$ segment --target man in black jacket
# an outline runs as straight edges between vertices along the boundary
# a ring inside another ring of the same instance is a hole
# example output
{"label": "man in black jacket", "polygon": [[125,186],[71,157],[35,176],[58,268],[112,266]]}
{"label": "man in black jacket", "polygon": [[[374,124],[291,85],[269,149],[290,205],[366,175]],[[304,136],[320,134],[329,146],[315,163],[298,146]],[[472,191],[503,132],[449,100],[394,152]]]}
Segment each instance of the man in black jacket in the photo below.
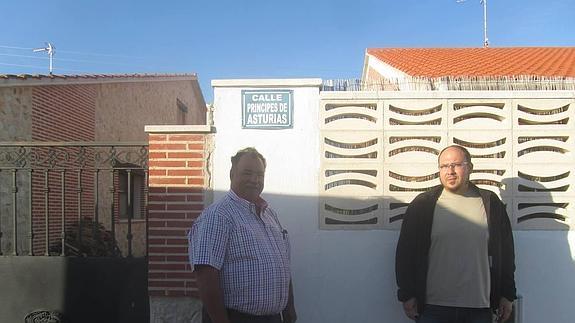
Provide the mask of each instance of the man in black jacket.
{"label": "man in black jacket", "polygon": [[406,315],[419,323],[491,323],[493,312],[497,314],[499,321],[504,322],[509,318],[516,293],[514,274],[515,270],[513,234],[505,206],[494,193],[479,188],[469,181],[469,176],[473,168],[470,155],[464,147],[454,145],[443,149],[438,158],[441,185],[416,197],[407,208],[403,222],[396,252],[396,278],[398,286],[398,298],[402,303]]}

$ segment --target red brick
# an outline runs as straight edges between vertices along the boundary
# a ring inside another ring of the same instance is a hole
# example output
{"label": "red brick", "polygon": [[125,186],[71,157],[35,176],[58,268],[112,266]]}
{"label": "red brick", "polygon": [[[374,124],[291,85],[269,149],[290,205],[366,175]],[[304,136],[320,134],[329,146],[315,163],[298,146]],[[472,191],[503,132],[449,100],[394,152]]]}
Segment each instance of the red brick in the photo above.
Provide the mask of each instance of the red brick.
{"label": "red brick", "polygon": [[204,162],[202,161],[187,161],[187,167],[194,168],[200,168],[204,166]]}
{"label": "red brick", "polygon": [[[183,245],[187,246],[188,244],[188,240],[184,238],[180,239],[167,239],[166,243],[168,244],[166,245]],[[173,259],[169,259],[169,261],[173,261]]]}
{"label": "red brick", "polygon": [[162,212],[152,211],[154,212],[149,212],[149,219],[180,219],[189,218],[188,214],[187,213],[179,212]]}
{"label": "red brick", "polygon": [[195,275],[193,272],[189,271],[190,272],[173,272],[167,273],[165,274],[166,278],[171,279],[182,279],[195,280]]}
{"label": "red brick", "polygon": [[148,258],[149,262],[164,262],[166,261],[166,257],[164,256],[149,256]]}
{"label": "red brick", "polygon": [[151,203],[148,206],[148,210],[158,210],[165,211],[166,207],[166,205],[162,203],[161,204],[157,204]]}
{"label": "red brick", "polygon": [[186,144],[172,143],[150,143],[149,146],[149,150],[151,151],[164,150],[184,150],[188,149]]}
{"label": "red brick", "polygon": [[167,154],[164,152],[150,151],[148,155],[149,158],[152,159],[165,159]]}
{"label": "red brick", "polygon": [[164,221],[154,221],[156,220],[149,219],[148,224],[148,226],[152,228],[153,227],[164,227],[166,226],[166,222]]}
{"label": "red brick", "polygon": [[184,228],[188,228],[191,226],[192,222],[192,221],[189,220],[181,221],[167,220],[166,222],[166,226],[169,227]]}
{"label": "red brick", "polygon": [[187,180],[187,184],[192,185],[203,185],[204,183],[204,179],[202,178],[188,178]]}
{"label": "red brick", "polygon": [[167,190],[168,193],[187,193],[191,194],[198,193],[202,193],[203,195],[204,190],[200,188],[194,187],[169,187]]}
{"label": "red brick", "polygon": [[175,264],[172,263],[168,264],[149,264],[148,268],[152,271],[161,271],[165,270],[176,271],[182,271],[186,270],[186,265],[184,264]]}
{"label": "red brick", "polygon": [[150,168],[161,168],[180,167],[186,167],[186,161],[182,161],[166,160],[157,161],[151,160],[149,163]]}
{"label": "red brick", "polygon": [[[191,159],[196,158],[196,159],[204,157],[202,156],[204,155],[200,155],[196,152],[169,152],[168,154],[168,158],[188,159]],[[203,161],[202,164],[203,166]]]}
{"label": "red brick", "polygon": [[184,281],[174,281],[156,280],[149,280],[148,282],[148,286],[153,287],[184,287],[185,285]]}
{"label": "red brick", "polygon": [[173,178],[175,177],[168,178],[154,177],[150,177],[149,181],[150,183],[155,185],[159,184],[176,185],[181,185],[186,184],[186,178]]}
{"label": "red brick", "polygon": [[152,195],[157,194],[166,193],[167,189],[164,187],[149,187],[149,194]]}
{"label": "red brick", "polygon": [[149,141],[167,141],[167,135],[159,134],[149,134]]}
{"label": "red brick", "polygon": [[149,201],[170,201],[174,202],[181,201],[187,201],[186,196],[187,195],[149,195]]}
{"label": "red brick", "polygon": [[167,171],[164,169],[153,169],[149,170],[149,176],[166,176]]}
{"label": "red brick", "polygon": [[170,135],[169,136],[169,140],[172,141],[203,141],[205,137],[204,135],[199,135],[179,134],[172,134]]}
{"label": "red brick", "polygon": [[187,147],[188,150],[190,150],[203,151],[204,149],[204,145],[202,144],[188,144]]}
{"label": "red brick", "polygon": [[[160,246],[161,245],[165,245],[166,241],[166,239],[162,239],[152,238],[148,240],[149,245],[156,245]],[[149,257],[150,261],[152,261],[152,256]],[[154,257],[156,257],[155,255]],[[162,258],[164,258],[163,256]]]}
{"label": "red brick", "polygon": [[185,237],[187,233],[187,230],[170,230],[150,229],[149,231],[149,235],[154,237],[158,236],[163,237],[169,237],[167,236],[174,237]]}
{"label": "red brick", "polygon": [[186,170],[168,170],[167,173],[168,176],[201,176],[203,175],[203,171],[201,170],[194,170],[188,169]]}
{"label": "red brick", "polygon": [[187,201],[190,202],[199,202],[203,201],[203,195],[187,195],[186,198]]}
{"label": "red brick", "polygon": [[167,210],[199,210],[203,209],[203,204],[195,204],[189,203],[186,203],[182,204],[167,204]]}
{"label": "red brick", "polygon": [[[186,255],[184,256],[166,256],[167,262],[188,262],[189,260],[188,256]],[[191,272],[190,273],[191,275]]]}
{"label": "red brick", "polygon": [[167,275],[166,273],[148,273],[148,279],[164,279],[168,276]]}

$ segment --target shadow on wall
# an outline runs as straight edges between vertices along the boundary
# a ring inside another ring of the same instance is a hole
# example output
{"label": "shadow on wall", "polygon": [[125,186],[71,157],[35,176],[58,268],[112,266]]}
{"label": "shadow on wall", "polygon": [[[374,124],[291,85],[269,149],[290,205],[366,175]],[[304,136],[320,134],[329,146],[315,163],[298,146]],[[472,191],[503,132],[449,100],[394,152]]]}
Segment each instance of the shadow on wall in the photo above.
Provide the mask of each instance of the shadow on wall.
{"label": "shadow on wall", "polygon": [[[573,301],[571,290],[575,290],[575,254],[572,254],[570,244],[575,244],[569,230],[569,223],[573,223],[574,207],[571,197],[565,195],[566,187],[560,184],[549,184],[545,185],[520,178],[509,178],[502,181],[507,186],[515,185],[516,196],[508,210],[514,210],[515,231],[516,275],[517,291],[521,298],[516,322],[529,323],[548,322],[568,322],[572,320],[571,309]],[[549,182],[544,179],[538,179],[538,182]]]}
{"label": "shadow on wall", "polygon": [[[399,232],[395,230],[374,230],[358,224],[362,229],[352,230],[353,222],[364,216],[349,212],[339,215],[339,219],[348,219],[345,230],[329,229],[320,231],[320,199],[316,196],[303,196],[268,193],[262,195],[278,213],[282,225],[289,233],[292,249],[292,269],[299,322],[307,323],[326,322],[409,322],[396,299],[395,268],[395,249]],[[28,313],[40,309],[58,309],[57,300],[64,300],[63,313],[83,318],[82,322],[90,322],[104,312],[112,313],[107,322],[138,322],[138,315],[147,315],[148,304],[133,296],[147,293],[147,258],[124,259],[120,258],[102,259],[95,264],[91,258],[57,257],[0,257],[0,280],[4,282],[5,297],[0,297],[0,313],[5,316],[24,305],[14,318],[21,320]],[[571,291],[575,289],[575,267],[570,250],[567,231],[515,231],[518,292],[523,296],[522,322],[567,322],[572,299]],[[546,192],[539,192],[537,199],[526,199],[526,203],[539,203],[539,205],[522,205],[520,210],[532,209],[520,224],[538,219],[551,222],[560,229],[566,229],[566,225],[557,222],[550,215],[541,217],[536,214],[565,214],[556,196]],[[367,201],[378,208],[372,211],[378,220],[386,221],[386,205],[404,202],[391,198],[384,197]],[[337,203],[340,207],[362,205],[366,200],[338,196]],[[172,240],[185,239],[186,229],[182,228]],[[97,295],[93,292],[98,286],[109,291]],[[197,214],[197,210],[190,208],[179,213],[185,214]],[[73,303],[83,299],[87,307],[83,309]],[[215,201],[227,192],[214,192]],[[2,226],[9,226],[10,222],[3,222]],[[177,322],[183,315],[169,322]],[[550,314],[548,308],[555,308]]]}
{"label": "shadow on wall", "polygon": [[[270,194],[264,191],[263,195],[278,212],[282,224],[289,232],[292,248],[292,267],[300,322],[379,322],[383,320],[391,322],[410,322],[404,315],[396,296],[395,271],[395,249],[399,231],[393,230],[349,229],[354,225],[348,224],[345,230],[320,230],[319,209],[322,205],[317,197]],[[526,195],[506,200],[512,224],[523,231],[514,231],[516,260],[516,281],[518,293],[522,298],[516,322],[541,322],[547,320],[559,322],[568,321],[571,296],[571,290],[575,289],[575,264],[570,249],[568,233],[571,209],[561,196],[548,187],[537,186],[519,189]],[[339,206],[356,205],[365,202],[354,198],[339,197],[337,202]],[[403,202],[396,199],[384,197],[377,201],[377,205],[389,205]],[[515,179],[509,179],[503,184],[510,186],[521,182]],[[351,214],[339,216],[348,218],[351,223],[359,217]],[[226,192],[215,192],[215,201]],[[388,209],[379,209],[375,212],[388,212]],[[546,308],[555,308],[552,314]],[[380,219],[389,219],[385,214]],[[534,228],[548,228],[543,230]]]}

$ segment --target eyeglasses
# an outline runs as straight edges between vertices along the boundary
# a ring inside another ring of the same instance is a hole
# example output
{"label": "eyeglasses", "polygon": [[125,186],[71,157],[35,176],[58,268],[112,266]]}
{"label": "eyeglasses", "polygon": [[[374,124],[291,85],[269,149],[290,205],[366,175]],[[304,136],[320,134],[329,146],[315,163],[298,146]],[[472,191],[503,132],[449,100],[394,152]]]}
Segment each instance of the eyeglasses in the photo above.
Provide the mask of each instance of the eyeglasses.
{"label": "eyeglasses", "polygon": [[459,163],[452,163],[439,165],[439,169],[443,171],[445,171],[452,168],[461,169],[463,166],[468,164],[468,162],[461,162]]}

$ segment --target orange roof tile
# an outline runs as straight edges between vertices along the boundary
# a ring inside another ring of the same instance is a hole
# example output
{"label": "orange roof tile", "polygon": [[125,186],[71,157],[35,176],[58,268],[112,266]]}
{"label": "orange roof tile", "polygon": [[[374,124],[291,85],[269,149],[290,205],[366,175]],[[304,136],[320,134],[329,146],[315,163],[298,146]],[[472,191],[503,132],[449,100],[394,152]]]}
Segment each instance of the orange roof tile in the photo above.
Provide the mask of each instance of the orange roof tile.
{"label": "orange roof tile", "polygon": [[519,76],[517,75],[575,77],[575,47],[514,47],[512,48],[373,48],[367,49],[367,53],[411,76],[430,77],[453,76]]}

